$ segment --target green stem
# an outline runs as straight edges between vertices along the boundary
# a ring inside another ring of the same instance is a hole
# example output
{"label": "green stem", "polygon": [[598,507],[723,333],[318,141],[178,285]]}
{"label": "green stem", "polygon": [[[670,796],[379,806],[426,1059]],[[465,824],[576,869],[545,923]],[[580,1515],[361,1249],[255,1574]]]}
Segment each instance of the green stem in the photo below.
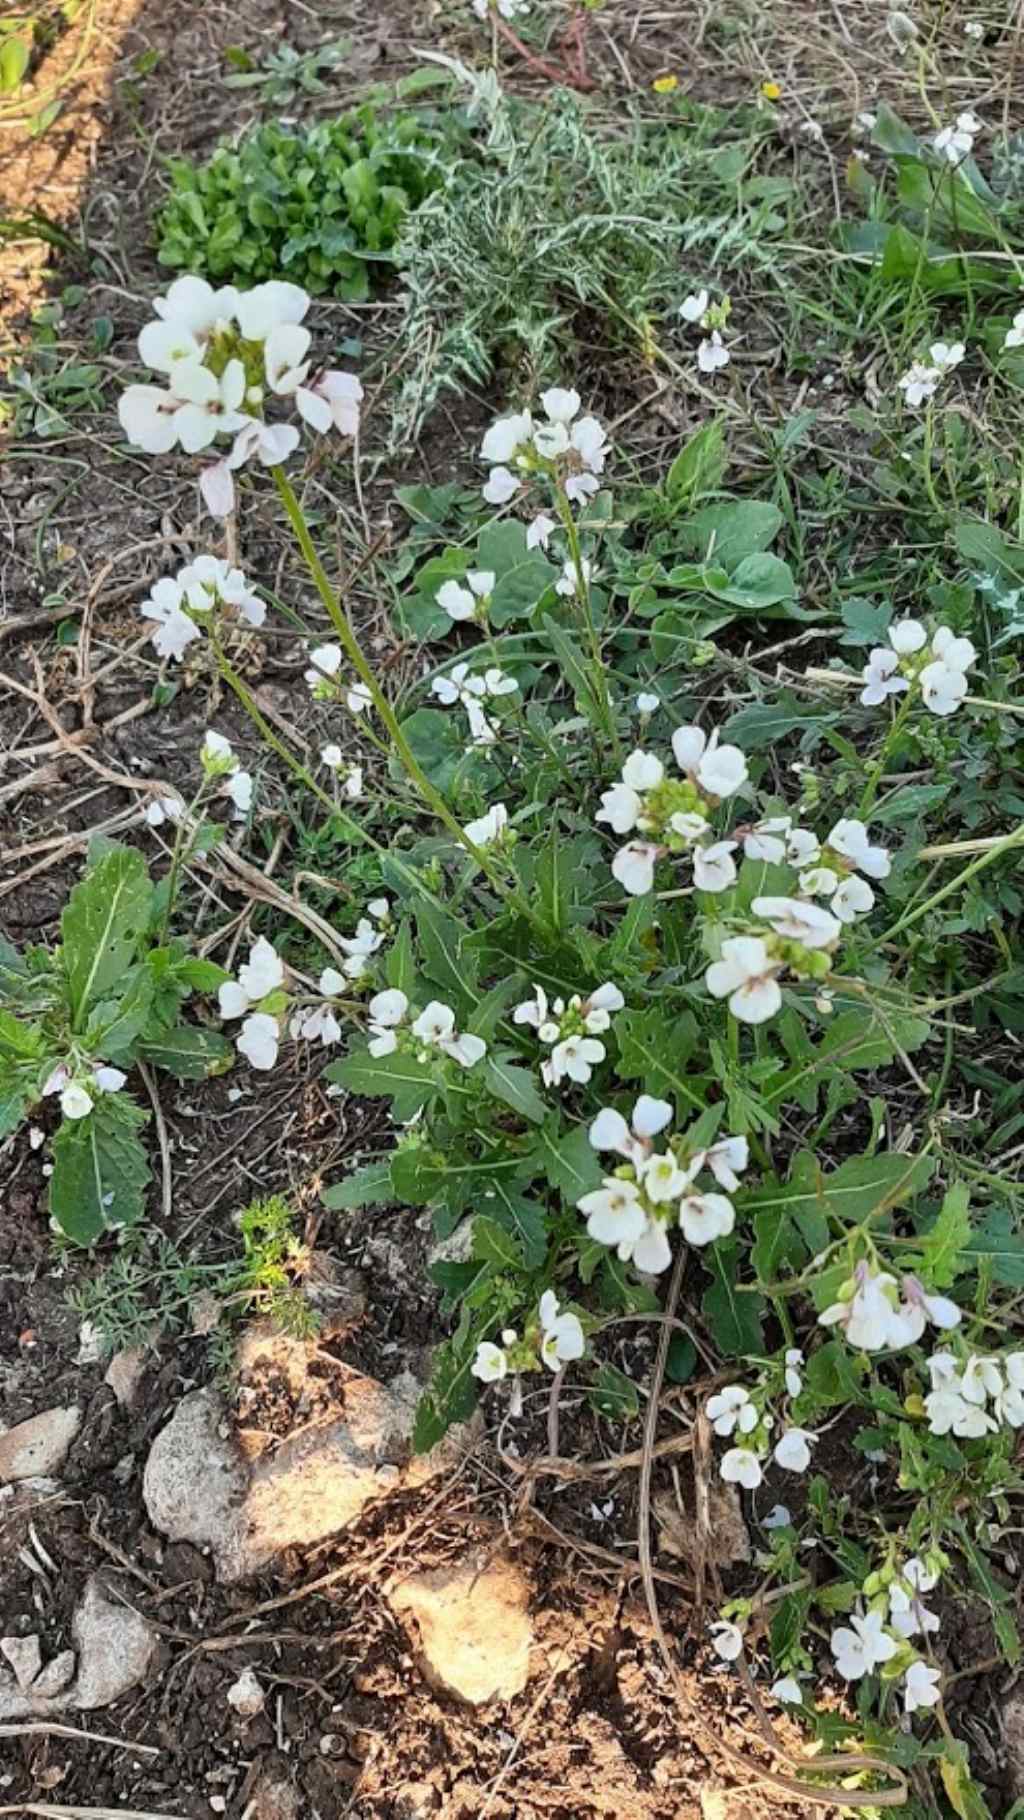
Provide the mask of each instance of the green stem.
{"label": "green stem", "polygon": [[858,806],[858,819],[866,820],[875,801],[880,783],[890,755],[896,744],[908,716],[915,690],[911,687],[904,695],[899,708],[891,722],[878,757],[868,769],[865,788]]}
{"label": "green stem", "polygon": [[1024,822],[1008,836],[965,868],[959,875],[937,891],[922,904],[901,918],[881,935],[873,946],[878,947],[889,941],[914,923],[1005,853],[1024,842]]}
{"label": "green stem", "polygon": [[606,673],[600,640],[593,619],[590,588],[585,569],[578,529],[570,502],[561,487],[556,484],[555,491],[556,506],[565,532],[576,577],[575,596],[591,652],[594,688],[601,706],[606,733],[612,745],[616,763],[622,764],[622,748],[608,690]]}
{"label": "green stem", "polygon": [[208,780],[204,777],[197,792],[176,825],[168,882],[167,896],[157,945],[162,947],[168,939],[170,920],[176,896],[181,869],[184,861],[186,842],[190,838],[189,825],[192,816],[197,812],[206,791]]}
{"label": "green stem", "polygon": [[943,517],[943,510],[936,492],[932,470],[932,452],[934,433],[934,401],[929,399],[926,406],[922,455],[923,463],[923,478],[926,493],[934,511],[939,517]]}
{"label": "green stem", "polygon": [[[281,464],[272,469],[279,495],[311,576],[338,637],[355,671],[370,693],[375,708],[392,741],[403,766],[425,802],[461,847],[468,852],[500,895],[508,899],[518,896],[495,866],[492,856],[468,837],[442,796],[423,771],[410,748],[399,723],[362,650],[345,610],[331,585],[314,546],[302,507]],[[520,900],[519,907],[532,917],[528,907]]]}
{"label": "green stem", "polygon": [[231,664],[211,627],[209,635],[221,675],[244,708],[265,742],[282,761],[296,778],[312,791],[333,816],[339,813],[338,805],[312,775],[306,766],[295,756],[274,731],[259,708],[250,692]]}

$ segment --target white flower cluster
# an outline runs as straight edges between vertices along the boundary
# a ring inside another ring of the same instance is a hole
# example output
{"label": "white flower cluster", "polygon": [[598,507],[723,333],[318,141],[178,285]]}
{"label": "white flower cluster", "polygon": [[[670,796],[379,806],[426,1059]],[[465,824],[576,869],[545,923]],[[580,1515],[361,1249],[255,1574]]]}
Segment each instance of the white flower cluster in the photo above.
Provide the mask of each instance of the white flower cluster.
{"label": "white flower cluster", "polygon": [[497,420],[484,436],[480,458],[493,465],[482,495],[489,505],[500,506],[511,501],[531,474],[542,473],[555,477],[570,500],[581,504],[598,491],[607,456],[607,434],[595,416],[580,416],[581,398],[575,390],[554,386],[540,396],[545,420],[538,422],[529,410]]}
{"label": "white flower cluster", "polygon": [[963,360],[966,350],[964,344],[959,342],[951,344],[938,342],[930,346],[928,362],[914,361],[897,383],[908,406],[916,408],[933,398],[939,385]]}
{"label": "white flower cluster", "polygon": [[908,1714],[935,1706],[941,1696],[941,1672],[909,1648],[911,1638],[933,1634],[940,1629],[940,1617],[925,1606],[923,1597],[938,1584],[938,1574],[916,1555],[888,1574],[870,1576],[866,1586],[873,1586],[884,1576],[885,1582],[867,1609],[851,1612],[849,1624],[837,1627],[831,1634],[830,1645],[837,1671],[846,1681],[858,1681],[900,1656],[897,1671],[902,1667],[905,1710]]}
{"label": "white flower cluster", "polygon": [[734,1191],[748,1163],[747,1139],[732,1136],[692,1151],[680,1140],[663,1137],[661,1150],[655,1150],[653,1139],[664,1131],[673,1115],[670,1103],[642,1093],[635,1104],[630,1125],[616,1108],[602,1108],[590,1127],[589,1142],[598,1152],[613,1151],[625,1159],[624,1165],[605,1177],[600,1189],[586,1193],[576,1204],[586,1217],[589,1237],[616,1250],[618,1257],[651,1274],[661,1273],[672,1260],[667,1230],[676,1223],[689,1243],[699,1247],[729,1235],[735,1225],[735,1210],[728,1194],[698,1190],[697,1177],[706,1169],[720,1187]]}
{"label": "white flower cluster", "polygon": [[564,1078],[578,1084],[588,1084],[594,1067],[605,1059],[606,1049],[599,1037],[609,1029],[613,1014],[623,1009],[625,1000],[618,987],[608,981],[585,998],[575,994],[567,1002],[557,997],[550,1005],[543,987],[535,985],[533,998],[518,1004],[511,1016],[515,1024],[531,1026],[536,1030],[539,1041],[552,1046],[550,1055],[541,1063],[541,1074],[545,1085],[559,1085]]}
{"label": "white flower cluster", "polygon": [[139,385],[128,386],[119,403],[120,424],[130,442],[151,454],[165,454],[179,445],[188,453],[200,453],[222,435],[234,436],[231,452],[201,474],[201,487],[209,511],[222,517],[234,508],[233,472],[254,455],[267,467],[281,464],[299,444],[300,431],[293,423],[265,421],[264,408],[268,393],[282,401],[293,401],[300,417],[319,434],[334,427],[348,437],[357,434],[362,387],[354,376],[339,371],[313,370],[307,358],[312,335],[302,324],[312,300],[295,284],[273,280],[243,292],[230,285],[215,290],[201,278],[184,276],[153,302],[158,320],[145,324],[138,341],[141,362],[167,377],[167,386]]}
{"label": "white flower cluster", "polygon": [[721,329],[729,316],[728,301],[711,306],[708,290],[703,286],[698,292],[689,294],[680,306],[679,315],[688,326],[699,326],[711,332],[700,342],[697,352],[697,364],[700,371],[709,377],[729,364],[731,355],[722,338]]}
{"label": "white flower cluster", "polygon": [[939,627],[929,640],[927,628],[917,619],[905,619],[889,628],[889,648],[881,646],[872,649],[863,671],[864,688],[859,698],[865,706],[879,706],[887,697],[918,688],[925,706],[939,717],[948,717],[960,707],[968,692],[967,672],[976,661],[977,652],[969,639],[956,636],[949,627]]}
{"label": "white flower cluster", "polygon": [[221,1017],[226,1021],[244,1019],[235,1046],[255,1070],[266,1071],[275,1067],[279,1047],[279,1018],[266,1007],[266,1000],[283,990],[285,975],[283,963],[270,942],[261,935],[251,947],[248,961],[238,969],[237,979],[224,982],[219,988],[218,999]]}
{"label": "white flower cluster", "polygon": [[454,579],[450,579],[442,584],[435,597],[437,603],[446,611],[453,622],[462,623],[473,621],[485,622],[490,598],[496,582],[496,575],[494,571],[469,570],[463,578],[465,585]]}
{"label": "white flower cluster", "polygon": [[708,841],[711,811],[719,802],[735,794],[748,779],[746,760],[737,746],[720,745],[717,729],[709,737],[697,726],[678,727],[672,737],[673,752],[683,777],[670,779],[660,758],[637,749],[624,762],[620,782],[602,794],[602,806],[595,818],[620,835],[635,830],[656,839],[633,840],[619,850],[612,863],[612,874],[630,895],[644,895],[653,888],[655,862],[667,852],[693,851],[696,882],[701,889],[722,890],[735,880],[735,867],[730,857],[736,843]]}
{"label": "white flower cluster", "polygon": [[[244,820],[252,806],[254,782],[250,773],[241,768],[230,741],[210,728],[206,733],[200,755],[202,767],[208,777],[224,777],[224,793],[234,805],[234,820]],[[165,818],[158,803],[151,804],[146,816],[151,825],[158,825]],[[153,809],[160,811],[158,820],[153,815]]]}
{"label": "white flower cluster", "polygon": [[482,674],[472,673],[468,662],[459,662],[446,674],[435,678],[430,688],[444,706],[462,705],[468,717],[471,746],[487,748],[496,742],[498,733],[497,725],[484,711],[482,704],[486,699],[496,699],[518,691],[518,682],[496,666],[488,667]]}
{"label": "white flower cluster", "polygon": [[181,659],[190,643],[201,636],[203,628],[223,609],[231,610],[252,627],[260,627],[264,621],[266,609],[241,571],[213,555],[201,555],[179,571],[175,577],[164,577],[156,582],[141,609],[142,617],[157,623],[151,641],[160,658]]}
{"label": "white flower cluster", "polygon": [[[359,919],[353,937],[335,937],[347,957],[342,967],[345,978],[355,980],[361,977],[367,969],[371,957],[380,950],[390,930],[391,921],[389,900],[385,897],[371,899],[367,905],[368,915]],[[333,989],[340,992],[344,982]],[[374,928],[374,921],[381,926]]]}
{"label": "white flower cluster", "polygon": [[369,1002],[370,1055],[376,1058],[394,1054],[401,1048],[425,1062],[437,1051],[468,1069],[483,1059],[487,1051],[487,1043],[475,1034],[457,1031],[454,1010],[439,1001],[431,1001],[410,1021],[410,1002],[404,991],[391,987],[375,995]]}
{"label": "white flower cluster", "polygon": [[311,665],[304,673],[304,679],[316,700],[343,700],[350,713],[357,715],[364,713],[372,704],[373,697],[367,685],[359,679],[343,684],[338,679],[344,656],[341,645],[331,643],[314,647],[309,653]]}
{"label": "white flower cluster", "polygon": [[481,848],[504,845],[509,825],[509,817],[507,807],[504,803],[497,803],[488,808],[484,815],[465,825],[463,832],[474,845]]}
{"label": "white flower cluster", "polygon": [[914,1274],[903,1275],[901,1285],[891,1273],[876,1270],[865,1258],[856,1265],[851,1279],[841,1286],[837,1301],[824,1309],[818,1319],[822,1325],[840,1327],[851,1346],[862,1351],[895,1350],[918,1342],[929,1324],[942,1332],[957,1327],[962,1319],[961,1309],[950,1299],[941,1295],[930,1294]]}
{"label": "white flower cluster", "polygon": [[983,123],[972,111],[968,110],[957,115],[954,125],[943,127],[932,141],[933,149],[952,165],[957,166],[972,154],[975,138],[983,129]]}
{"label": "white flower cluster", "polygon": [[572,1311],[559,1312],[559,1303],[553,1290],[548,1289],[540,1298],[537,1321],[527,1329],[523,1342],[519,1342],[515,1329],[506,1329],[501,1333],[502,1346],[486,1341],[479,1342],[471,1372],[483,1382],[499,1382],[510,1373],[536,1368],[536,1351],[549,1371],[557,1372],[563,1364],[581,1358],[585,1350],[584,1333],[579,1319]]}
{"label": "white flower cluster", "polygon": [[938,1436],[949,1434],[966,1439],[979,1438],[1005,1427],[1015,1430],[1024,1426],[1024,1352],[1015,1352],[999,1358],[970,1355],[965,1363],[960,1363],[949,1353],[935,1353],[928,1362],[932,1390],[923,1400],[931,1432]]}
{"label": "white flower cluster", "polygon": [[356,801],[362,797],[364,788],[364,775],[362,767],[354,762],[346,762],[341,748],[333,743],[324,746],[321,750],[320,757],[323,764],[337,775],[343,793],[349,801]]}
{"label": "white flower cluster", "polygon": [[774,1388],[774,1377],[778,1375],[788,1397],[798,1396],[802,1387],[803,1352],[797,1348],[788,1348],[785,1353],[780,1372],[773,1374],[770,1368],[752,1394],[742,1385],[730,1384],[710,1397],[704,1408],[715,1434],[722,1437],[737,1437],[736,1442],[722,1457],[719,1468],[722,1479],[755,1490],[763,1481],[763,1462],[770,1449],[775,1465],[801,1475],[811,1463],[811,1448],[818,1438],[815,1434],[796,1425],[788,1426],[773,1447],[771,1435],[777,1421],[768,1404]]}
{"label": "white flower cluster", "polygon": [[60,1094],[61,1113],[70,1120],[79,1120],[89,1115],[93,1109],[97,1095],[120,1091],[128,1078],[124,1072],[108,1064],[90,1064],[84,1070],[74,1069],[66,1063],[60,1063],[50,1074],[42,1089],[42,1097]]}

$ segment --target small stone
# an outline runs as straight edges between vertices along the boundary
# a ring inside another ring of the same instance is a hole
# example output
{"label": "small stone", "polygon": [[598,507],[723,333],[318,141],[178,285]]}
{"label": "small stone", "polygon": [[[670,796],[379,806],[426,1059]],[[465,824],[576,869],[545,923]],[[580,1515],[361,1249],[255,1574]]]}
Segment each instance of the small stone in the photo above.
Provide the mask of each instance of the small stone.
{"label": "small stone", "polygon": [[25,1690],[34,1682],[42,1667],[41,1647],[38,1634],[22,1638],[12,1636],[0,1638],[0,1652],[12,1667],[19,1689]]}
{"label": "small stone", "polygon": [[246,1468],[234,1443],[221,1437],[221,1405],[215,1394],[202,1389],[184,1397],[170,1421],[153,1442],[143,1475],[143,1497],[151,1524],[171,1540],[219,1549],[233,1529],[247,1480]]}
{"label": "small stone", "polygon": [[442,1262],[452,1262],[459,1263],[468,1261],[472,1254],[473,1234],[473,1216],[468,1216],[462,1220],[447,1237],[435,1243],[429,1250],[427,1260],[429,1266]]}
{"label": "small stone", "polygon": [[72,1704],[80,1710],[91,1710],[110,1705],[145,1677],[156,1648],[156,1638],[145,1619],[128,1607],[109,1600],[98,1576],[91,1576],[72,1622],[72,1634],[78,1650],[79,1670],[72,1693]]}
{"label": "small stone", "polygon": [[98,1325],[87,1319],[81,1323],[79,1331],[79,1349],[75,1359],[76,1365],[85,1366],[98,1363],[104,1352],[104,1341],[102,1331]]}
{"label": "small stone", "polygon": [[221,1795],[214,1795],[209,1797],[209,1805],[213,1813],[222,1814],[226,1811],[227,1801],[225,1797]]}
{"label": "small stone", "polygon": [[510,1700],[522,1691],[528,1679],[532,1628],[528,1613],[530,1587],[518,1565],[506,1554],[489,1561],[483,1553],[455,1565],[411,1576],[388,1594],[393,1611],[414,1620],[419,1643],[418,1661],[422,1674],[435,1691],[476,1707],[495,1699]]}
{"label": "small stone", "polygon": [[145,1371],[147,1353],[141,1348],[133,1348],[116,1352],[110,1362],[103,1381],[112,1391],[119,1406],[128,1410],[133,1405]]}
{"label": "small stone", "polygon": [[1016,1797],[1024,1797],[1024,1694],[1019,1689],[1011,1692],[1002,1704],[1000,1718],[1005,1750],[1005,1759],[1009,1782],[1009,1795]]}
{"label": "small stone", "polygon": [[77,1659],[74,1650],[66,1649],[53,1658],[41,1671],[33,1683],[32,1692],[34,1697],[51,1698],[66,1691],[74,1676]]}
{"label": "small stone", "polygon": [[283,1759],[275,1756],[269,1766],[263,1767],[250,1791],[246,1812],[252,1820],[299,1820],[303,1810],[299,1792],[289,1778]]}
{"label": "small stone", "polygon": [[240,1716],[247,1719],[255,1716],[261,1712],[265,1704],[265,1694],[255,1673],[251,1668],[245,1668],[227,1692],[227,1701]]}
{"label": "small stone", "polygon": [[75,1406],[47,1410],[0,1434],[0,1481],[19,1481],[54,1473],[63,1463],[81,1424],[81,1413]]}

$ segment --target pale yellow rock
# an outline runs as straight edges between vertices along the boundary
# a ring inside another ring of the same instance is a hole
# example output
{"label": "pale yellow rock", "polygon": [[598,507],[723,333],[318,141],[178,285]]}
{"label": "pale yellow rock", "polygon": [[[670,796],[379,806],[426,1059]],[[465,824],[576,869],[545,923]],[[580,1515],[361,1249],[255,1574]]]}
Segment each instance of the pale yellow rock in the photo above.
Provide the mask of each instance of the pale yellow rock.
{"label": "pale yellow rock", "polygon": [[46,1410],[0,1434],[0,1482],[15,1482],[53,1473],[62,1465],[81,1424],[81,1412],[73,1406]]}
{"label": "pale yellow rock", "polygon": [[488,1562],[484,1552],[456,1565],[411,1576],[388,1593],[391,1606],[403,1621],[412,1621],[414,1645],[423,1677],[439,1693],[476,1707],[497,1699],[509,1701],[524,1690],[529,1676],[532,1629],[529,1613],[530,1586],[518,1565],[505,1553]]}

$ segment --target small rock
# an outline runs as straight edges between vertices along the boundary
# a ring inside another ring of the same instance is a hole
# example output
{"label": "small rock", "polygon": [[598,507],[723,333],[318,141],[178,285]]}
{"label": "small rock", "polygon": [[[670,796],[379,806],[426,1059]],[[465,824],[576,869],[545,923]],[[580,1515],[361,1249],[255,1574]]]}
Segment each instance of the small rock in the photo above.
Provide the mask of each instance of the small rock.
{"label": "small rock", "polygon": [[0,1638],[0,1651],[12,1668],[19,1689],[25,1690],[34,1682],[42,1667],[41,1647],[38,1634],[22,1638],[12,1636]]}
{"label": "small rock", "polygon": [[488,1562],[482,1553],[453,1566],[413,1575],[388,1594],[394,1612],[414,1619],[419,1642],[419,1665],[426,1681],[438,1692],[474,1706],[496,1699],[510,1700],[522,1691],[528,1679],[532,1629],[528,1613],[529,1585],[517,1564],[506,1554]]}
{"label": "small rock", "polygon": [[98,1576],[91,1576],[72,1620],[72,1633],[78,1650],[79,1670],[72,1692],[72,1703],[79,1710],[91,1710],[111,1704],[145,1677],[156,1648],[156,1639],[145,1619],[129,1608],[108,1599]]}
{"label": "small rock", "polygon": [[467,1262],[472,1254],[473,1232],[473,1216],[468,1216],[462,1220],[447,1237],[435,1243],[429,1250],[427,1260],[428,1266],[441,1262]]}
{"label": "small rock", "polygon": [[[300,1820],[301,1806],[299,1793],[283,1766],[262,1768],[250,1790],[246,1811],[251,1820]],[[273,1759],[273,1764],[280,1765],[280,1757]]]}
{"label": "small rock", "polygon": [[140,1347],[118,1351],[112,1358],[105,1375],[104,1382],[112,1391],[119,1406],[128,1410],[133,1405],[146,1368],[146,1351]]}
{"label": "small rock", "polygon": [[397,1820],[428,1820],[437,1813],[441,1805],[441,1797],[439,1791],[429,1783],[419,1782],[405,1785],[395,1796],[395,1811]]}
{"label": "small rock", "polygon": [[222,1409],[218,1398],[208,1390],[199,1390],[184,1397],[171,1420],[153,1442],[143,1475],[143,1497],[151,1524],[173,1541],[184,1541],[218,1550],[233,1529],[247,1480],[246,1468],[235,1445],[221,1436]]}
{"label": "small rock", "polygon": [[0,1481],[18,1481],[54,1473],[63,1463],[81,1424],[81,1412],[74,1406],[47,1410],[0,1434]]}
{"label": "small rock", "polygon": [[66,1691],[73,1678],[77,1660],[74,1650],[66,1649],[53,1658],[39,1673],[32,1686],[33,1697],[51,1698]]}
{"label": "small rock", "polygon": [[1004,1740],[1006,1765],[1009,1779],[1009,1793],[1015,1797],[1024,1796],[1024,1692],[1017,1688],[1007,1696],[1001,1707],[1000,1720]]}
{"label": "small rock", "polygon": [[102,1331],[96,1323],[86,1319],[81,1323],[79,1331],[79,1349],[75,1359],[77,1365],[86,1366],[98,1363],[105,1349]]}
{"label": "small rock", "polygon": [[245,1668],[227,1692],[227,1700],[234,1710],[243,1718],[253,1718],[262,1711],[265,1704],[265,1695],[259,1681],[252,1668]]}

